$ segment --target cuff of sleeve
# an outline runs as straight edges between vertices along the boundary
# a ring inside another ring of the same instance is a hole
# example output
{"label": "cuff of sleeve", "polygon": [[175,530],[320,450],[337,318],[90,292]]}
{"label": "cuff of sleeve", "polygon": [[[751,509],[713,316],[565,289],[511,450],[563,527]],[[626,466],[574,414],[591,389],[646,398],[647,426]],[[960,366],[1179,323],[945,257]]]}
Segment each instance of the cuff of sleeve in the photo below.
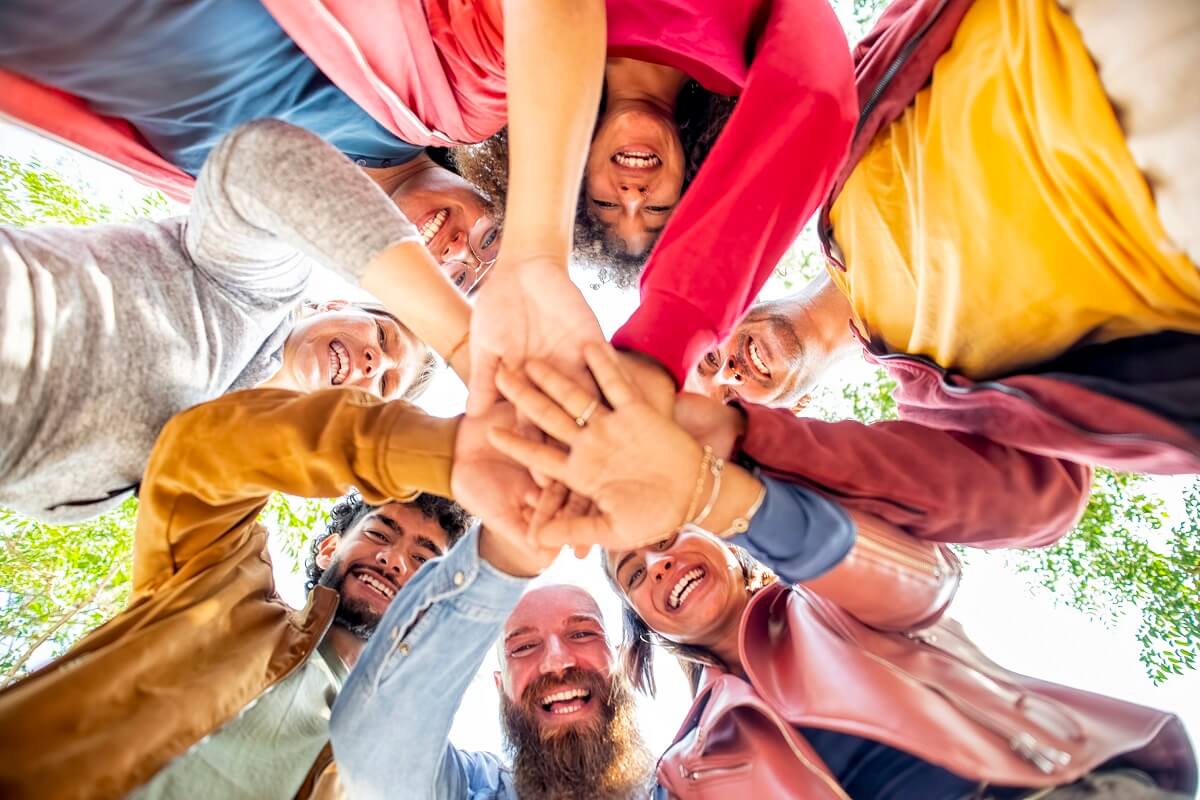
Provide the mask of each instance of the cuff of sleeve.
{"label": "cuff of sleeve", "polygon": [[617,349],[634,350],[654,358],[671,373],[678,387],[683,385],[688,372],[707,352],[716,346],[717,338],[706,315],[690,302],[670,293],[651,291],[644,294],[641,305],[611,339]]}
{"label": "cuff of sleeve", "polygon": [[733,405],[741,410],[745,419],[744,431],[733,447],[734,452],[765,469],[770,469],[773,461],[771,455],[780,452],[781,443],[785,443],[788,451],[803,451],[802,439],[807,428],[802,419],[788,409],[769,408],[764,406],[734,402]]}
{"label": "cuff of sleeve", "polygon": [[501,622],[506,619],[531,580],[512,576],[498,571],[479,556],[479,541],[481,525],[477,523],[439,560],[440,564],[426,593],[433,598],[452,598],[455,605],[474,620],[482,622]]}
{"label": "cuff of sleeve", "polygon": [[368,502],[376,503],[386,499],[407,499],[422,491],[451,499],[451,473],[459,418],[441,418],[428,415],[398,400],[387,404],[386,411],[391,417],[386,440],[380,451],[380,474],[385,476],[388,485],[382,488],[388,498],[371,498],[364,495]]}

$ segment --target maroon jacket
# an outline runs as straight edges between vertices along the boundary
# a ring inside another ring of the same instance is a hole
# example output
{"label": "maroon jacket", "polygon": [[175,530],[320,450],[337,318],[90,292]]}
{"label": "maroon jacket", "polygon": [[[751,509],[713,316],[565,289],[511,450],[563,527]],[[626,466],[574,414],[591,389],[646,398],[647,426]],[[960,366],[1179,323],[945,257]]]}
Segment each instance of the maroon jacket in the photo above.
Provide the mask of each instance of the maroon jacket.
{"label": "maroon jacket", "polygon": [[[1078,360],[1059,369],[1050,364],[1021,374],[979,383],[948,372],[925,358],[886,352],[878,345],[866,345],[868,359],[884,366],[899,385],[895,395],[902,418],[938,429],[982,435],[998,443],[1040,455],[1132,471],[1171,474],[1200,473],[1200,349],[1200,337],[1166,334],[1089,347],[1091,371],[1077,372]],[[846,270],[829,218],[833,202],[876,134],[897,119],[930,79],[935,63],[948,48],[972,0],[895,0],[853,52],[860,115],[849,157],[821,209],[818,230],[826,257],[835,268]],[[1124,375],[1104,374],[1120,362],[1139,359],[1140,353],[1169,346],[1172,351],[1158,362],[1196,365],[1191,374],[1172,366],[1169,379],[1143,367],[1136,386]],[[1179,410],[1177,418],[1164,408]]]}

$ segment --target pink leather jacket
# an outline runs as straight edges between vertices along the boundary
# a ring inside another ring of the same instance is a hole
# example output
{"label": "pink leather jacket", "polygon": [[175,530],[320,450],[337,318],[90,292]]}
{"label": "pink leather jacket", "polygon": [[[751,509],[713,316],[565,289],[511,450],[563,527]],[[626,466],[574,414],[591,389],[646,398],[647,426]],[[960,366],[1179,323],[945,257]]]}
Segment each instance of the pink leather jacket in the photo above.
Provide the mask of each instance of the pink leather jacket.
{"label": "pink leather jacket", "polygon": [[[811,588],[775,584],[757,593],[742,620],[740,646],[747,679],[709,669],[675,742],[660,761],[657,780],[673,796],[681,798],[847,798],[833,776],[796,728],[800,726],[835,730],[889,744],[970,779],[997,785],[1040,787],[1069,783],[1115,759],[1149,773],[1165,789],[1191,793],[1197,786],[1196,758],[1181,722],[1171,714],[1018,675],[993,663],[976,648],[957,623],[947,619],[905,634],[873,629]],[[886,584],[875,584],[873,594],[887,596]]]}

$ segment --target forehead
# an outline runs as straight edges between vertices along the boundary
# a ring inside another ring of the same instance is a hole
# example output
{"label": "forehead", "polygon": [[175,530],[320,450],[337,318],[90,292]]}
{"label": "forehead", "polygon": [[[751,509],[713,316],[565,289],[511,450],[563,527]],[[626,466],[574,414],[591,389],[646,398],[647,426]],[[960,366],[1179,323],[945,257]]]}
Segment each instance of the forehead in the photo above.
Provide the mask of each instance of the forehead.
{"label": "forehead", "polygon": [[556,585],[535,589],[526,593],[514,609],[505,625],[505,633],[521,628],[532,628],[540,630],[552,630],[560,627],[574,617],[585,617],[593,619],[603,628],[603,616],[594,598],[587,592],[579,587],[567,585]]}
{"label": "forehead", "polygon": [[418,507],[406,503],[393,502],[384,505],[369,513],[355,525],[354,531],[359,531],[371,525],[393,531],[398,530],[407,536],[420,536],[430,539],[444,549],[448,546],[448,536],[437,520],[426,516]]}

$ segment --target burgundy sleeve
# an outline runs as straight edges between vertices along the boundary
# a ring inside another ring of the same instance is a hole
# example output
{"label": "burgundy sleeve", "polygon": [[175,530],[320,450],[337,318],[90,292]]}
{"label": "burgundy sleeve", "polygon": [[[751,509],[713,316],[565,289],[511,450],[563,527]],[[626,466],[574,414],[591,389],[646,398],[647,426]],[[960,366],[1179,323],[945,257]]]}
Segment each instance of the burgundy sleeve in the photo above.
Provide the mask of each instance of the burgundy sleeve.
{"label": "burgundy sleeve", "polygon": [[772,476],[810,486],[839,501],[845,508],[873,514],[919,538],[986,548],[1046,546],[1068,533],[1085,510],[1090,487],[1091,468],[1064,460],[1027,453],[976,435],[943,431],[904,421],[889,421],[866,425],[854,421],[828,422],[794,416],[789,410],[746,406],[747,428],[738,448]]}
{"label": "burgundy sleeve", "polygon": [[839,23],[826,0],[776,0],[771,6],[737,106],[697,176],[684,195],[655,246],[641,277],[641,306],[612,339],[617,347],[639,351],[658,360],[673,374],[678,385],[699,359],[732,331],[771,272],[823,198],[845,159],[857,111],[849,47]]}

